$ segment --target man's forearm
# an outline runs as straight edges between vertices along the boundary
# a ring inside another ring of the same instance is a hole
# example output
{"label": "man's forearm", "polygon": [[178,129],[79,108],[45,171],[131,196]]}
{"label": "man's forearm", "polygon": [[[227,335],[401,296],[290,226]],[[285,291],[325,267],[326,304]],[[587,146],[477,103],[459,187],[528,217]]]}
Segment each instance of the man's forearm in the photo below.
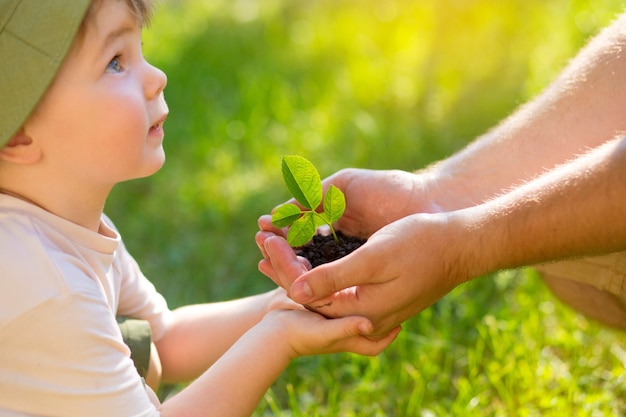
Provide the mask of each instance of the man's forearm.
{"label": "man's forearm", "polygon": [[537,176],[544,172],[612,139],[618,134],[626,131],[626,52],[622,52],[626,44],[626,13],[589,43],[551,85],[538,97],[521,108],[495,128],[452,157],[437,164],[429,169],[438,182],[434,198],[446,211],[478,204]]}
{"label": "man's forearm", "polygon": [[486,203],[450,214],[453,222],[466,237],[463,245],[465,252],[460,257],[467,266],[471,277],[502,269],[519,267],[553,260],[618,251],[626,248],[626,138],[613,140],[564,165],[560,166],[504,195]]}

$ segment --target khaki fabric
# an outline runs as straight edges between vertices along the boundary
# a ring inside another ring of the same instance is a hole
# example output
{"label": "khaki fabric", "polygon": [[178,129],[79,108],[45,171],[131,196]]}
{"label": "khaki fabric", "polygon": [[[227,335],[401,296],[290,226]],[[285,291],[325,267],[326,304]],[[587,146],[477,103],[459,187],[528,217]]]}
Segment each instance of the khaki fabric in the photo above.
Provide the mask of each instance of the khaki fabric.
{"label": "khaki fabric", "polygon": [[571,280],[582,283],[588,284],[600,290],[610,293],[614,295],[626,303],[626,252],[617,252],[606,255],[563,261],[536,266],[536,270],[544,276]]}

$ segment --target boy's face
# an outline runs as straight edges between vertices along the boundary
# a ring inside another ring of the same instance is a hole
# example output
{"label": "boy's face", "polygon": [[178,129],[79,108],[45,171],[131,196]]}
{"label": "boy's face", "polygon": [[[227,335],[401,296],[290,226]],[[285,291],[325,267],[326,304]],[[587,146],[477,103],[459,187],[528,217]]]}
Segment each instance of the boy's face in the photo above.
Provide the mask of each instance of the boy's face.
{"label": "boy's face", "polygon": [[77,191],[85,186],[89,189],[109,188],[119,182],[153,174],[163,165],[165,157],[162,145],[164,134],[162,126],[168,111],[163,95],[166,79],[165,73],[145,62],[141,48],[141,27],[123,0],[104,0],[99,3],[87,17],[83,39],[75,41],[56,78],[33,114],[25,123],[23,131],[41,144],[45,163],[65,180],[76,182]]}

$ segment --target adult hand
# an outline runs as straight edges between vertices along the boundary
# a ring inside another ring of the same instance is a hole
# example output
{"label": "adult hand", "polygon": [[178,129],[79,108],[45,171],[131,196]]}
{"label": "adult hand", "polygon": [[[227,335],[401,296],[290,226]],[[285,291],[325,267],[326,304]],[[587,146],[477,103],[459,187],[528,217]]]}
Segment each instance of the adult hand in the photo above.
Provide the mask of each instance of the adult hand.
{"label": "adult hand", "polygon": [[336,261],[321,265],[311,271],[304,260],[297,257],[284,239],[268,231],[257,233],[257,242],[263,249],[266,258],[259,265],[259,269],[288,291],[291,298],[329,317],[341,317],[356,315],[367,317],[373,324],[372,338],[383,337],[405,320],[431,305],[468,277],[464,273],[464,261],[455,257],[453,253],[462,253],[454,247],[463,244],[448,233],[448,214],[415,214],[403,218],[384,227],[372,235],[364,245],[349,255]]}
{"label": "adult hand", "polygon": [[[427,192],[435,188],[435,176],[428,173],[417,174],[398,170],[377,171],[372,170],[348,168],[337,172],[323,181],[324,191],[332,184],[342,190],[346,198],[347,205],[344,214],[334,226],[345,234],[365,238],[386,225],[409,214],[417,212],[439,212],[441,208],[427,196]],[[270,214],[259,217],[260,232],[257,233],[256,241],[265,259],[260,262],[259,269],[281,286],[285,287],[267,259],[268,255],[265,249],[265,240],[277,236],[286,236],[287,229],[273,227]],[[308,261],[303,258],[297,258],[289,246],[284,247],[283,262],[279,261],[282,269],[278,271],[291,277],[300,275],[311,267]],[[294,199],[288,202],[298,204]]]}
{"label": "adult hand", "polygon": [[427,193],[432,186],[430,176],[417,174],[399,170],[373,170],[349,168],[339,171],[323,180],[324,191],[332,184],[342,190],[346,199],[346,209],[342,217],[336,224],[336,228],[346,234],[366,238],[384,226],[409,214],[420,212],[437,212],[442,210],[428,198]]}
{"label": "adult hand", "polygon": [[[335,226],[345,234],[371,239],[360,252],[338,264],[335,270],[327,266],[299,280],[297,285],[291,286],[297,278],[311,269],[310,263],[304,258],[296,256],[293,250],[282,237],[286,236],[287,229],[280,229],[273,226],[269,215],[262,216],[258,221],[261,231],[257,233],[256,241],[264,257],[259,264],[259,270],[288,291],[292,298],[329,317],[340,317],[353,314],[357,311],[373,320],[376,336],[381,337],[409,317],[429,305],[413,309],[411,300],[407,299],[397,304],[395,299],[385,310],[377,298],[373,286],[386,282],[390,292],[396,292],[400,295],[408,295],[402,288],[401,280],[410,280],[410,275],[406,273],[377,277],[381,282],[359,281],[359,276],[363,279],[373,276],[366,273],[371,268],[361,261],[370,252],[376,253],[376,258],[367,258],[367,262],[378,262],[377,270],[396,257],[389,244],[403,246],[402,242],[389,239],[398,225],[380,234],[372,241],[372,234],[394,221],[416,212],[438,212],[441,208],[428,197],[428,191],[434,188],[435,178],[427,173],[417,174],[399,170],[382,171],[348,168],[337,172],[323,181],[324,190],[332,184],[341,189],[345,195],[347,204],[344,214]],[[335,271],[342,271],[345,261],[354,272],[352,284],[334,281]],[[304,297],[307,291],[303,285],[314,280],[313,288],[320,288],[314,297]],[[398,273],[404,270],[402,264],[396,264]],[[410,253],[406,259],[414,259]],[[410,234],[406,232],[405,237],[410,238]],[[324,278],[315,278],[322,274]]]}

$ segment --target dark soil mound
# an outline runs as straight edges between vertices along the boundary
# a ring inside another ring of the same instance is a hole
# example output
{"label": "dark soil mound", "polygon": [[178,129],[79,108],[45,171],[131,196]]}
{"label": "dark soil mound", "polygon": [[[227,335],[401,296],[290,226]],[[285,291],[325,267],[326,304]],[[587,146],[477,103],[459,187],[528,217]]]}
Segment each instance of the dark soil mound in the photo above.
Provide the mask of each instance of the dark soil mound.
{"label": "dark soil mound", "polygon": [[335,242],[333,235],[315,235],[310,242],[296,249],[296,254],[304,257],[309,260],[313,268],[325,263],[333,261],[347,255],[365,243],[367,240],[345,235],[338,231],[337,233],[338,242]]}

